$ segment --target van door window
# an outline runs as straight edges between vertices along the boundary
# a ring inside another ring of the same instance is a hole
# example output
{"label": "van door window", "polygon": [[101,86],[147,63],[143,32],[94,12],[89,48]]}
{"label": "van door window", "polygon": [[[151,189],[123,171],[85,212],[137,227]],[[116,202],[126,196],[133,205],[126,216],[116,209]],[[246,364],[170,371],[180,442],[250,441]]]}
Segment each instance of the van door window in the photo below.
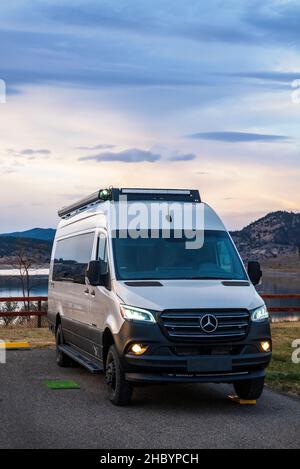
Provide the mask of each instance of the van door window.
{"label": "van door window", "polygon": [[53,281],[68,281],[81,284],[85,284],[85,274],[88,262],[91,260],[91,256],[94,238],[94,233],[83,234],[60,240],[57,243],[54,262],[53,273]]}

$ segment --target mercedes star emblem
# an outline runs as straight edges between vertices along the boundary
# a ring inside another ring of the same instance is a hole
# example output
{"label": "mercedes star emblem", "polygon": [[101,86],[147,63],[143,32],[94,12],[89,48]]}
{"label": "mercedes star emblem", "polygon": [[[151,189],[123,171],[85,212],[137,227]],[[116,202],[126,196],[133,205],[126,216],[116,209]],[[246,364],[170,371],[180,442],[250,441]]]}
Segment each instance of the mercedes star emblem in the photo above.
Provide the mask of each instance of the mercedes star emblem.
{"label": "mercedes star emblem", "polygon": [[200,326],[203,331],[207,333],[211,333],[215,331],[217,329],[218,325],[218,321],[216,317],[214,315],[210,314],[206,314],[202,316],[200,320]]}

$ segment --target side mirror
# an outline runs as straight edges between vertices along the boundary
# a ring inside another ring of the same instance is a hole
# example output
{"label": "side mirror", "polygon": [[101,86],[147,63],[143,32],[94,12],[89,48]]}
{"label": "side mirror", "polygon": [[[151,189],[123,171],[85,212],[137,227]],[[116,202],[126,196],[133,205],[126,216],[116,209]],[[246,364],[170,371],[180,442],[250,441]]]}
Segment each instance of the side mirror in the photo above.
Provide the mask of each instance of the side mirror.
{"label": "side mirror", "polygon": [[248,264],[248,274],[251,281],[254,285],[260,284],[259,283],[260,281],[262,276],[262,272],[261,270],[260,263],[256,261],[249,261]]}
{"label": "side mirror", "polygon": [[106,287],[107,288],[109,288],[109,276],[108,263],[102,260],[91,260],[88,265],[86,272],[86,276],[91,286],[98,286],[102,285]]}
{"label": "side mirror", "polygon": [[100,285],[100,261],[99,261],[94,260],[89,262],[86,271],[86,276],[90,284],[90,285],[95,286]]}

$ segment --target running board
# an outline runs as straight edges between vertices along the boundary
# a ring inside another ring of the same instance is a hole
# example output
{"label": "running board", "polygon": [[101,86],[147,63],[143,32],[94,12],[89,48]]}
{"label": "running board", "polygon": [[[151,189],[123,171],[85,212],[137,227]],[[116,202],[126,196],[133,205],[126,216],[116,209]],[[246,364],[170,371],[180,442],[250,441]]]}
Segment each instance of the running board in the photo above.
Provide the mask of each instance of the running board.
{"label": "running board", "polygon": [[76,362],[78,363],[87,369],[92,373],[99,373],[103,371],[103,367],[99,364],[93,361],[92,361],[77,351],[72,347],[67,345],[59,345],[59,350],[64,353]]}

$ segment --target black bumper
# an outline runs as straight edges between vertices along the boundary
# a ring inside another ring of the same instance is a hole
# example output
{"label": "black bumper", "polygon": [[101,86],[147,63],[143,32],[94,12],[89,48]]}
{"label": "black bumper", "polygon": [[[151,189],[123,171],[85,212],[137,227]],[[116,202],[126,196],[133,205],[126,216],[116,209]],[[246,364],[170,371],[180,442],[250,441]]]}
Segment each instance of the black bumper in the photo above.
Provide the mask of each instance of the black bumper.
{"label": "black bumper", "polygon": [[[220,341],[209,337],[205,340],[190,342],[181,342],[170,340],[163,332],[158,324],[142,324],[126,321],[119,332],[115,337],[115,341],[127,380],[137,382],[161,383],[174,382],[180,383],[199,382],[205,382],[230,383],[235,381],[265,377],[264,369],[270,364],[271,352],[263,352],[260,346],[260,341],[271,340],[269,321],[265,321],[261,323],[251,323],[246,337],[242,340]],[[133,342],[147,344],[148,348],[144,355],[138,356],[133,355],[129,350],[130,346]]]}
{"label": "black bumper", "polygon": [[266,373],[262,370],[260,371],[253,371],[238,373],[210,374],[188,374],[172,373],[168,374],[160,373],[126,373],[126,380],[133,382],[140,383],[158,384],[169,383],[232,383],[238,381],[249,379],[264,378]]}

